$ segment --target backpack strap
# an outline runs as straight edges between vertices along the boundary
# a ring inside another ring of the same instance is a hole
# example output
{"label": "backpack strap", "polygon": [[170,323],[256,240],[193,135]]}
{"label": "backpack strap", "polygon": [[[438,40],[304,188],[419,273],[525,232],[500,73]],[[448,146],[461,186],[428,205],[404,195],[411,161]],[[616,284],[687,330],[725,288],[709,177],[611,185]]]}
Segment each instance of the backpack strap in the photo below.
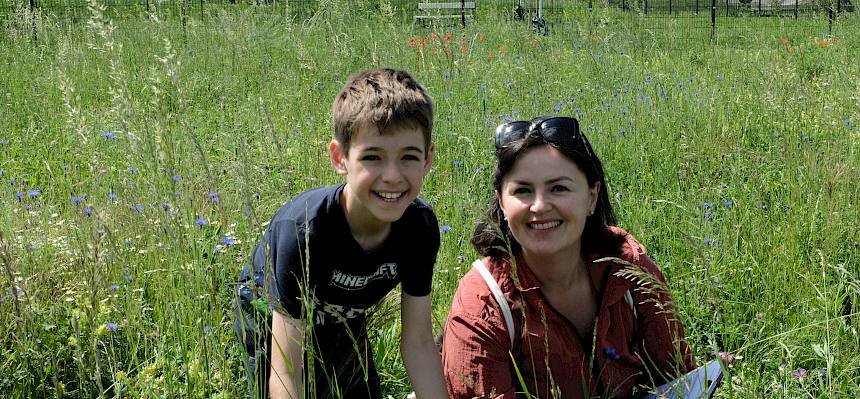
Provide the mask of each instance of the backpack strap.
{"label": "backpack strap", "polygon": [[500,307],[504,318],[511,344],[513,349],[515,330],[510,305],[504,296],[497,282],[481,260],[475,260],[471,266],[478,271],[485,281]]}

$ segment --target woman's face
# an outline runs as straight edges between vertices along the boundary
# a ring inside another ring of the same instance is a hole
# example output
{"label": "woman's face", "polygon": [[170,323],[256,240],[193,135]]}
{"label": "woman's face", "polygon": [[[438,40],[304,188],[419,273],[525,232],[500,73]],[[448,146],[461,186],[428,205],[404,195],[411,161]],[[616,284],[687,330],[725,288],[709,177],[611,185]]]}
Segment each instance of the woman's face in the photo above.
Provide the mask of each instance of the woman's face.
{"label": "woman's face", "polygon": [[599,181],[593,187],[589,186],[585,175],[577,165],[556,149],[548,145],[541,145],[529,149],[522,153],[507,176],[503,178],[500,192],[495,193],[513,235],[527,256],[553,256],[566,253],[576,257],[580,256],[580,247],[581,239],[587,217],[594,211],[600,187]]}

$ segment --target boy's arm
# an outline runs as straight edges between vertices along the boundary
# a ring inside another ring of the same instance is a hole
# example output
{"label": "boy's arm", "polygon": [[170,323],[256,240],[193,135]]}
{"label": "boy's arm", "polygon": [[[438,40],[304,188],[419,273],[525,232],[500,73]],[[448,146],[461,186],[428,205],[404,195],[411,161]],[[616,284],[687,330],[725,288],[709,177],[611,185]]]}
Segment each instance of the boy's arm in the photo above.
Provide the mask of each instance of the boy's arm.
{"label": "boy's arm", "polygon": [[304,321],[274,311],[272,319],[271,367],[269,381],[269,397],[273,399],[303,399],[303,382],[302,375],[304,363]]}
{"label": "boy's arm", "polygon": [[431,318],[431,295],[416,297],[403,293],[401,297],[401,352],[406,369],[418,399],[443,399],[448,397],[442,372],[441,357],[433,340]]}

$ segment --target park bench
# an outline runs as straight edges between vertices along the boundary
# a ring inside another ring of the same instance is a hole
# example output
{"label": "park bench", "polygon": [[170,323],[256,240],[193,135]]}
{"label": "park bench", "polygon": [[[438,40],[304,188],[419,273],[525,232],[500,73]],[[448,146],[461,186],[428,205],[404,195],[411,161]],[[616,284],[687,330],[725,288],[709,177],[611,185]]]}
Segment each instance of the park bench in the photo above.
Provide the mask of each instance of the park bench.
{"label": "park bench", "polygon": [[437,20],[452,20],[459,19],[465,28],[466,16],[471,17],[476,9],[476,3],[473,1],[457,1],[453,2],[418,3],[418,10],[421,14],[414,17],[416,22],[420,20],[425,27],[430,21]]}

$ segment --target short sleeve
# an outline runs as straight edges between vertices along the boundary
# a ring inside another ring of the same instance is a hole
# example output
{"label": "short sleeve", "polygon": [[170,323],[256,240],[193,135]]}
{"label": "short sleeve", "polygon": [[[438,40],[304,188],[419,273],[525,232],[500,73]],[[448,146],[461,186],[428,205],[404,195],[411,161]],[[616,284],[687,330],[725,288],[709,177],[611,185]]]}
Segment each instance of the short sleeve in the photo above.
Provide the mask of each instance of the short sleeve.
{"label": "short sleeve", "polygon": [[429,206],[419,208],[418,214],[409,224],[408,229],[417,233],[408,239],[409,244],[404,246],[404,250],[411,252],[404,257],[407,261],[400,270],[402,290],[406,294],[417,297],[429,295],[432,289],[432,277],[437,255],[440,245],[440,236],[438,222],[434,212]]}
{"label": "short sleeve", "polygon": [[300,285],[304,280],[304,262],[305,236],[303,227],[290,220],[283,220],[272,224],[254,250],[252,256],[255,273],[255,283],[261,287],[268,287],[268,292],[272,300],[270,304],[276,310],[297,319],[301,318],[302,312],[302,302],[300,298]]}

